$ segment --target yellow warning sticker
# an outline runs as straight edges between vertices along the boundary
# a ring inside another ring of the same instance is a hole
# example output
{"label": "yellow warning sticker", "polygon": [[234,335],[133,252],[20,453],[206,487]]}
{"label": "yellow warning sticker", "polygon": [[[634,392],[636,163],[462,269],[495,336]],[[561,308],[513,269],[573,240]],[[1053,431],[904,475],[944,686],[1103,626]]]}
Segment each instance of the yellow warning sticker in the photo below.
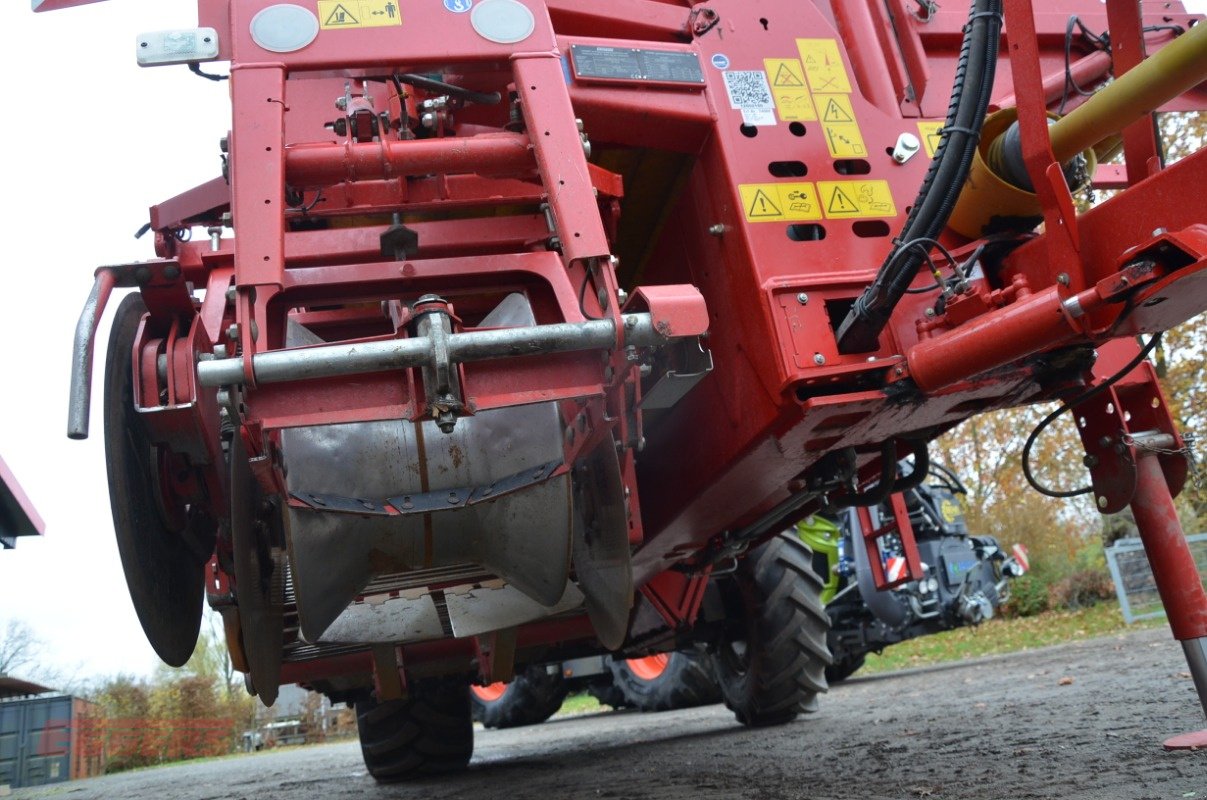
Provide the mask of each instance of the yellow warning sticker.
{"label": "yellow warning sticker", "polygon": [[936,153],[941,137],[941,133],[944,123],[937,121],[925,121],[916,123],[927,153],[933,159]]}
{"label": "yellow warning sticker", "polygon": [[832,157],[837,158],[863,158],[867,156],[867,150],[849,97],[844,94],[816,94],[814,99],[823,127],[824,135]]}
{"label": "yellow warning sticker", "polygon": [[823,123],[823,128],[826,141],[832,157],[836,159],[859,158],[865,158],[868,153],[858,125],[853,123]]}
{"label": "yellow warning sticker", "polygon": [[780,117],[784,122],[799,121],[813,121],[817,119],[812,99],[806,83],[805,75],[801,62],[797,59],[765,59],[765,68],[771,82],[771,88]]}
{"label": "yellow warning sticker", "polygon": [[823,218],[817,194],[812,183],[790,183],[776,184],[743,184],[739,186],[745,215],[748,222],[785,222],[819,220]]}
{"label": "yellow warning sticker", "polygon": [[852,87],[846,67],[835,39],[798,39],[797,44],[810,87],[814,93],[851,93]]}
{"label": "yellow warning sticker", "polygon": [[818,182],[817,186],[821,202],[821,206],[827,218],[850,219],[892,217],[897,214],[890,186],[886,180],[869,180],[867,181],[848,181]]}
{"label": "yellow warning sticker", "polygon": [[841,124],[852,123],[857,123],[854,110],[848,95],[840,94],[816,95],[816,102],[821,115],[821,122],[826,123],[837,123]]}
{"label": "yellow warning sticker", "polygon": [[399,0],[318,0],[318,9],[321,28],[327,30],[390,26],[401,26],[402,22]]}

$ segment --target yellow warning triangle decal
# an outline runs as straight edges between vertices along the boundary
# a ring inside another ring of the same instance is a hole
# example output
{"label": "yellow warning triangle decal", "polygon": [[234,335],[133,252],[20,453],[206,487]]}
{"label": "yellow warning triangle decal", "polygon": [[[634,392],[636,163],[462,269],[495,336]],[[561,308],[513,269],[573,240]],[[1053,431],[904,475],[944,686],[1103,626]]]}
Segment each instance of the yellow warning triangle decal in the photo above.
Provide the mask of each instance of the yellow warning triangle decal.
{"label": "yellow warning triangle decal", "polygon": [[323,26],[331,27],[336,26],[351,26],[360,25],[359,20],[342,4],[338,4],[329,16]]}
{"label": "yellow warning triangle decal", "polygon": [[783,213],[763,190],[759,189],[752,200],[750,209],[747,216],[751,219],[763,217],[782,217]]}
{"label": "yellow warning triangle decal", "polygon": [[853,122],[852,116],[833,99],[830,99],[823,114],[823,121],[828,122]]}
{"label": "yellow warning triangle decal", "polygon": [[788,68],[786,64],[781,64],[779,69],[774,79],[773,85],[779,87],[804,87],[803,82]]}
{"label": "yellow warning triangle decal", "polygon": [[829,213],[841,214],[842,213],[857,213],[860,209],[839,187],[835,187],[828,208]]}

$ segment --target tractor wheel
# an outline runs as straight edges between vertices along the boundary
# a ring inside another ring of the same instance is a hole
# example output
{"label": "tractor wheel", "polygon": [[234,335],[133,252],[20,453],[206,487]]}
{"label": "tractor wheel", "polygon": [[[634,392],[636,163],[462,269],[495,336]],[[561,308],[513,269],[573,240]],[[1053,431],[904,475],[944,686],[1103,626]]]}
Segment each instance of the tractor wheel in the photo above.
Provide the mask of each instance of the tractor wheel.
{"label": "tractor wheel", "polygon": [[380,703],[368,698],[357,701],[355,707],[362,754],[369,773],[379,782],[391,782],[462,770],[468,765],[473,749],[473,732],[469,695],[464,682],[452,680],[417,685],[408,699]]}
{"label": "tractor wheel", "polygon": [[168,470],[165,454],[152,442],[135,406],[133,375],[133,346],[146,306],[138,293],[125,297],[115,313],[108,347],[104,380],[104,438],[112,516],[125,580],[137,615],[149,643],[162,660],[171,666],[182,667],[194,651],[201,625],[206,561],[213,549],[216,526],[200,509],[184,507],[172,495],[164,477]]}
{"label": "tractor wheel", "polygon": [[611,661],[611,667],[614,685],[619,688],[630,705],[642,711],[664,711],[710,704],[719,702],[721,698],[710,657],[700,649],[690,648],[684,650],[658,654],[642,658]]}
{"label": "tractor wheel", "polygon": [[803,711],[815,711],[817,694],[827,689],[825,670],[832,660],[827,644],[829,619],[819,598],[824,584],[812,568],[812,551],[797,536],[780,534],[741,559],[735,575],[722,586],[731,604],[739,603],[742,616],[742,637],[723,643],[714,661],[724,701],[741,723],[754,728],[788,723]]}
{"label": "tractor wheel", "polygon": [[866,655],[853,655],[836,661],[825,669],[826,681],[831,685],[844,681],[860,669],[865,663]]}
{"label": "tractor wheel", "polygon": [[622,689],[613,683],[610,672],[600,677],[600,679],[590,684],[587,688],[587,693],[602,705],[608,706],[615,710],[630,708],[631,704]]}
{"label": "tractor wheel", "polygon": [[473,717],[487,728],[508,728],[538,724],[545,721],[560,709],[568,690],[560,674],[547,672],[543,666],[532,666],[517,676],[509,683],[497,683],[484,687],[470,686],[470,695],[473,708]]}

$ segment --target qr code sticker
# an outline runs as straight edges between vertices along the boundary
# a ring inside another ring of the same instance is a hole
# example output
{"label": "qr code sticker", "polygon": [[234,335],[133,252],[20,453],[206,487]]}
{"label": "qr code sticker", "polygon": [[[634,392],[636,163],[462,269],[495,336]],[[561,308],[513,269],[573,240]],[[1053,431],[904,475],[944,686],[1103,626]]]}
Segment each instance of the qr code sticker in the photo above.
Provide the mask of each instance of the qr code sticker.
{"label": "qr code sticker", "polygon": [[775,105],[765,71],[727,71],[723,73],[727,91],[732,107],[736,109],[772,109]]}

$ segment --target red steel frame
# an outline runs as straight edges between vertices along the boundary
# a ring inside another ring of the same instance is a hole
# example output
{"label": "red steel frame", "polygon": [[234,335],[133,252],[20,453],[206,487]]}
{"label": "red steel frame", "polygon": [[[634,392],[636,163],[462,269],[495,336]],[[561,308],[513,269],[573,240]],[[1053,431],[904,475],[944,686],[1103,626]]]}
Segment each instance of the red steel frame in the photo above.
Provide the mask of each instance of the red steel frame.
{"label": "red steel frame", "polygon": [[[257,386],[250,356],[283,348],[285,319],[292,311],[362,341],[394,337],[367,304],[437,292],[472,317],[484,293],[525,292],[540,323],[619,317],[618,289],[616,212],[641,197],[641,178],[587,165],[577,118],[598,149],[613,154],[673,153],[689,157],[648,249],[622,273],[641,286],[696,286],[663,294],[669,317],[692,318],[706,305],[714,372],[653,426],[642,420],[638,369],[618,346],[604,362],[592,353],[463,365],[466,396],[475,410],[556,399],[569,422],[581,417],[589,433],[567,448],[568,463],[610,436],[619,444],[632,505],[635,582],[672,629],[692,623],[705,581],[670,570],[770,514],[786,523],[815,507],[792,499],[808,492],[811,468],[836,451],[853,447],[863,484],[874,482],[882,441],[933,438],[977,412],[1078,394],[1088,375],[1045,372],[1030,356],[1055,349],[1101,345],[1102,363],[1124,363],[1119,337],[1166,329],[1203,310],[1207,230],[1200,210],[1183,200],[1201,187],[1206,165],[1202,153],[1162,170],[1147,121],[1125,131],[1127,191],[1079,216],[1050,148],[1045,114],[1063,92],[1065,22],[1075,12],[1095,31],[1111,27],[1117,74],[1170,38],[1142,33],[1144,23],[1189,23],[1181,8],[1145,20],[1135,0],[1094,2],[1006,0],[1006,37],[994,104],[1017,101],[1026,163],[1044,210],[1045,230],[1007,256],[992,284],[983,277],[960,309],[930,320],[925,295],[906,296],[874,353],[839,354],[832,334],[844,308],[872,279],[928,166],[924,157],[900,165],[883,155],[902,133],[944,114],[966,13],[949,3],[928,21],[916,20],[904,0],[802,3],[791,0],[615,0],[604,5],[562,0],[521,0],[536,17],[536,30],[520,47],[487,42],[434,2],[404,7],[404,26],[326,32],[301,52],[270,55],[249,38],[249,20],[275,0],[200,0],[200,20],[222,32],[222,56],[231,60],[230,186],[215,180],[153,209],[160,262],[125,268],[142,286],[151,312],[139,338],[143,406],[162,444],[200,464],[221,464],[214,402],[196,387],[193,364],[221,344],[245,357],[242,427],[266,490],[283,491],[276,432],[295,425],[421,417],[427,412],[414,375],[383,374]],[[817,120],[748,129],[728,102],[718,58],[737,70],[763,70],[765,58],[795,58],[799,38],[834,39],[853,88],[848,97],[867,145],[864,158],[833,158]],[[488,111],[467,108],[447,136],[419,140],[359,142],[314,132],[335,116],[331,100],[381,72],[438,72],[477,91],[515,93],[526,133],[507,129]],[[747,220],[740,185],[775,183],[768,161],[807,164],[807,181],[886,181],[897,208],[870,227],[831,217],[817,220],[825,238],[791,242],[787,224]],[[705,86],[576,80],[567,55],[574,44],[660,49],[697,55]],[[1166,508],[1186,476],[1165,458],[1161,481],[1128,444],[1093,469],[1095,489],[1109,507]],[[1116,388],[1116,398],[1141,385],[1149,409],[1130,418],[1179,439],[1151,373],[1138,373]],[[382,260],[377,240],[395,209],[420,236],[419,252],[402,261]],[[365,653],[286,665],[286,681],[372,670],[372,657]],[[214,218],[229,206],[237,236],[216,248],[177,240],[174,229]],[[399,648],[407,669],[474,656],[472,643],[448,641]],[[1180,640],[1207,637],[1203,599],[1170,596],[1166,600]],[[521,628],[520,647],[590,638],[590,627],[561,620]],[[291,230],[287,187],[327,201],[315,214],[336,223],[324,230]],[[223,507],[224,487],[212,468],[180,493]],[[1111,63],[1102,53],[1078,53],[1070,69],[1083,83],[1102,78]],[[1185,560],[1153,533],[1155,560],[1185,582]],[[1200,108],[1207,96],[1193,91],[1166,108]],[[1162,510],[1145,516],[1167,534],[1177,526]],[[183,289],[185,280],[207,291],[197,310]],[[971,244],[950,232],[944,239],[957,252]],[[167,378],[157,378],[158,356],[166,354]],[[891,401],[893,390],[913,392],[906,403]],[[1116,485],[1130,460],[1135,478]]]}

